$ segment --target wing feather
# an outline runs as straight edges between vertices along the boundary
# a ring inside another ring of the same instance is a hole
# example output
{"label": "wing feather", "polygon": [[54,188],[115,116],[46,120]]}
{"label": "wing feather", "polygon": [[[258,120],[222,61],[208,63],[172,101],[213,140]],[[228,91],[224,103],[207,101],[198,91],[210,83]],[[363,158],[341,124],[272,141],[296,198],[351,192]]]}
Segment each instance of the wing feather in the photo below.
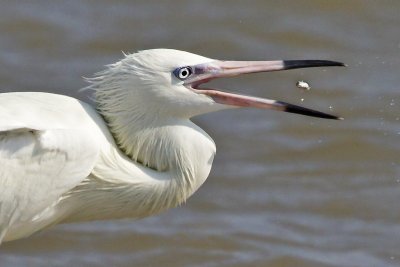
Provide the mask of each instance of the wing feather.
{"label": "wing feather", "polygon": [[[91,173],[99,152],[98,142],[91,130],[89,117],[79,101],[66,97],[51,97],[47,94],[38,93],[34,98],[31,94],[6,97],[0,94],[0,231],[0,243],[10,227],[24,226],[25,233],[31,233],[39,229],[29,229],[29,227],[39,227],[29,223],[45,209],[57,203],[61,196],[77,185]],[[14,109],[22,105],[30,106],[25,112],[21,112],[20,108]],[[15,101],[14,105],[9,104],[3,105],[2,101]],[[55,117],[54,113],[63,115]],[[43,97],[47,101],[40,101]],[[82,119],[85,115],[88,119]]]}

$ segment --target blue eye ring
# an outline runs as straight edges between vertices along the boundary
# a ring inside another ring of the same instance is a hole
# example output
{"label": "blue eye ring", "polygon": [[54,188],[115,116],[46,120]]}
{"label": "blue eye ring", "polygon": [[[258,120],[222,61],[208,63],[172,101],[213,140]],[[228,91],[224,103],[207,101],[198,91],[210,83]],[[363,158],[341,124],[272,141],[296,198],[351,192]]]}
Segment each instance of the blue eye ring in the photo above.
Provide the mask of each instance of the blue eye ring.
{"label": "blue eye ring", "polygon": [[173,72],[175,76],[176,77],[181,80],[185,80],[187,78],[191,75],[192,75],[193,71],[191,67],[187,66],[183,67],[181,67],[174,70]]}

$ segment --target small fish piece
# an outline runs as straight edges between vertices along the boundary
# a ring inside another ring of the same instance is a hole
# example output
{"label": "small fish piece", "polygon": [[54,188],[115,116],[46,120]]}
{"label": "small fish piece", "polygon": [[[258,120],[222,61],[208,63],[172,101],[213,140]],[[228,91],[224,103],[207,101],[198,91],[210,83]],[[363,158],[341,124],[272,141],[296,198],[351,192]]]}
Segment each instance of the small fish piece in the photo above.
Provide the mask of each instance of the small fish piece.
{"label": "small fish piece", "polygon": [[311,88],[308,83],[302,80],[301,80],[297,82],[296,85],[298,88],[306,90],[310,90]]}

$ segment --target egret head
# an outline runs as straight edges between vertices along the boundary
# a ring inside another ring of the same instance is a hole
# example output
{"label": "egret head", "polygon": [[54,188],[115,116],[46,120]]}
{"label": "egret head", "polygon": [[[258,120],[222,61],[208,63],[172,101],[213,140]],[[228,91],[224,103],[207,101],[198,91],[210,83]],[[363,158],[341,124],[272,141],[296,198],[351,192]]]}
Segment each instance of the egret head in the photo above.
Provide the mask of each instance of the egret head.
{"label": "egret head", "polygon": [[309,109],[274,100],[240,95],[207,88],[202,85],[213,79],[224,77],[229,77],[247,73],[264,72],[300,68],[327,66],[344,66],[344,63],[322,60],[286,60],[264,61],[220,61],[182,51],[167,49],[151,49],[128,55],[120,61],[109,66],[106,71],[99,73],[97,77],[89,80],[96,89],[96,97],[101,109],[117,109],[122,106],[125,111],[133,109],[153,114],[157,117],[170,116],[184,118],[189,118],[193,116],[218,110],[236,107],[253,107],[277,110],[330,119],[338,119],[338,117]]}

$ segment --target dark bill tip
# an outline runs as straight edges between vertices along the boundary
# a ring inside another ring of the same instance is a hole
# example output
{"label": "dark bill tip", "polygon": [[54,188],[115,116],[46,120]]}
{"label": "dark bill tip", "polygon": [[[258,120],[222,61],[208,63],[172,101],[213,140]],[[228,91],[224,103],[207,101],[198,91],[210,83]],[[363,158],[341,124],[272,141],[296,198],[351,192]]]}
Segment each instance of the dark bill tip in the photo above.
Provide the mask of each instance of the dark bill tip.
{"label": "dark bill tip", "polygon": [[303,68],[318,67],[341,66],[345,66],[347,65],[341,62],[340,62],[325,60],[285,60],[283,61],[284,69],[287,69],[285,70],[292,69]]}
{"label": "dark bill tip", "polygon": [[275,102],[283,106],[283,111],[291,113],[299,114],[307,116],[322,118],[326,119],[343,120],[343,118],[314,110],[295,105],[280,101]]}

